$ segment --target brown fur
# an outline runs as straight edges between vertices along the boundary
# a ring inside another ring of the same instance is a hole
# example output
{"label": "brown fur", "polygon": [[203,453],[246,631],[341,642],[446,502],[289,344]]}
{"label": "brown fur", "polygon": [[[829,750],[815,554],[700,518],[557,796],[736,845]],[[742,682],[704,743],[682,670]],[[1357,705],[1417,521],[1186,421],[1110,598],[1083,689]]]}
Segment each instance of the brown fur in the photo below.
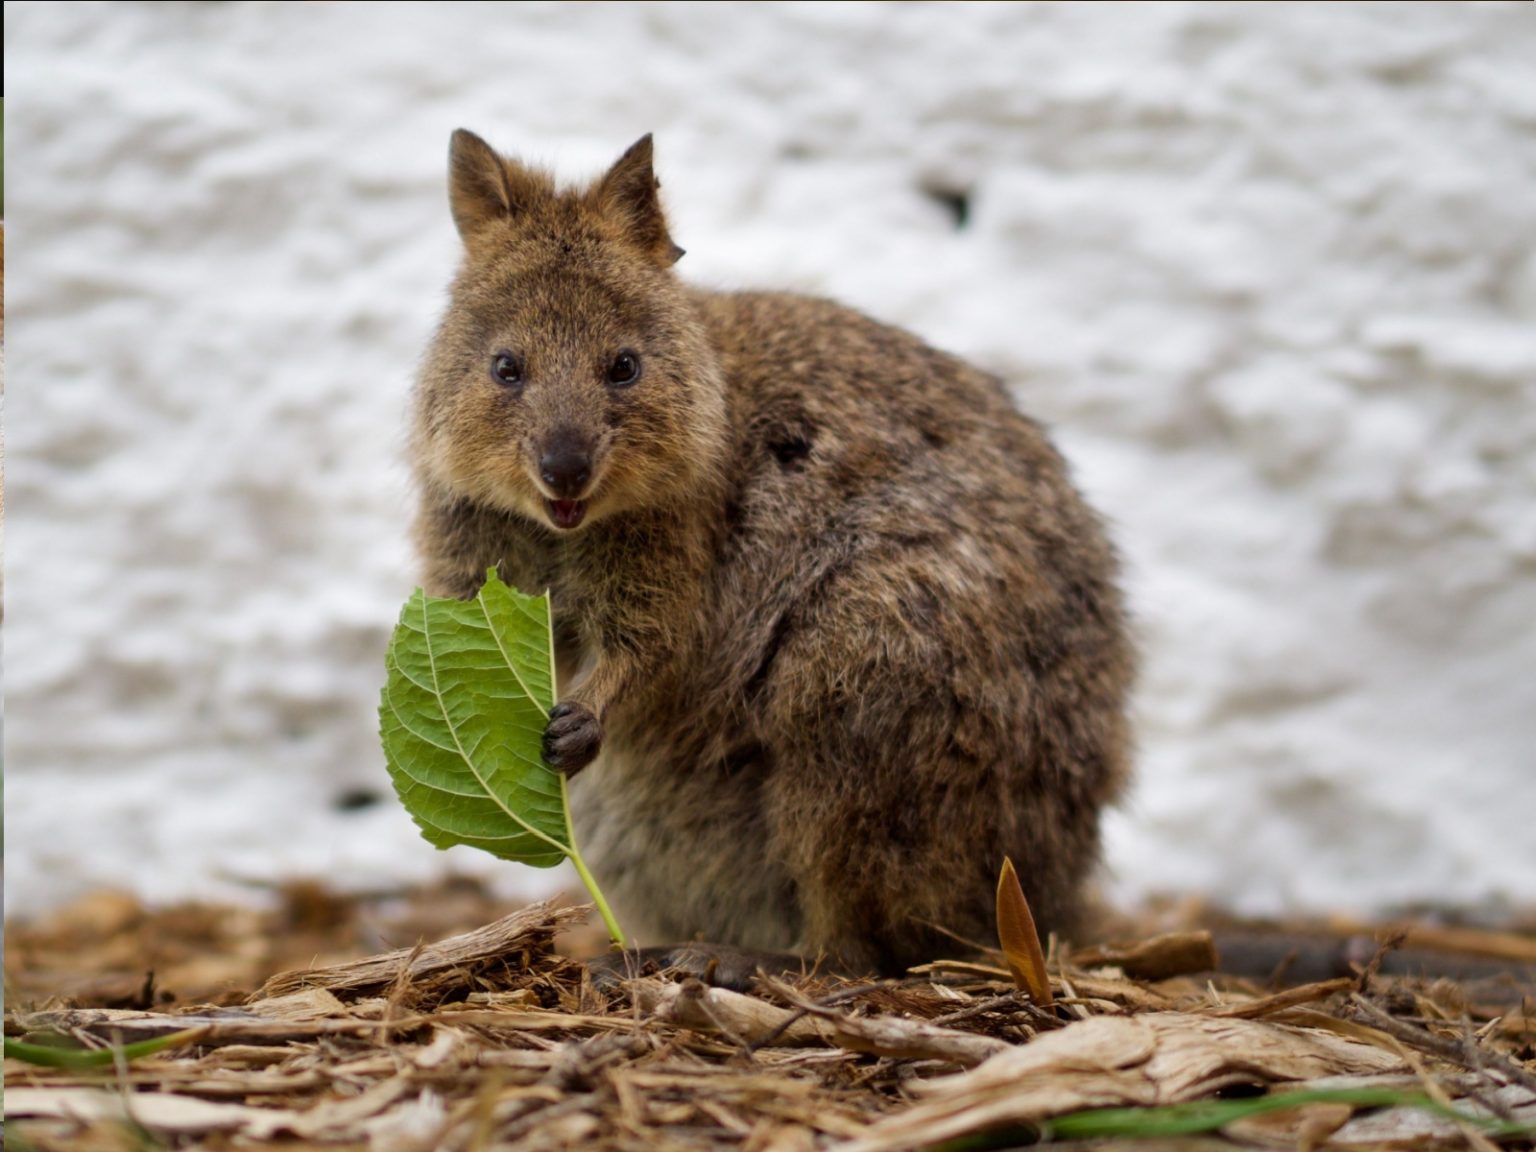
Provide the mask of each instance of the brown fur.
{"label": "brown fur", "polygon": [[[422,494],[417,533],[429,593],[471,597],[491,564],[526,591],[552,590],[567,718],[551,723],[550,741],[572,770],[601,742],[601,756],[571,782],[576,831],[593,870],[623,916],[658,942],[693,939],[834,956],[849,966],[894,971],[945,947],[933,925],[979,940],[990,936],[994,883],[1004,854],[1013,856],[1043,931],[1069,926],[1099,851],[1099,811],[1120,793],[1127,775],[1126,697],[1133,664],[1110,545],[1039,426],[1016,412],[998,381],[913,337],[823,299],[691,289],[677,279],[646,137],[589,189],[567,191],[460,131],[452,145],[451,204],[467,253],[418,385],[414,450]],[[592,460],[584,520],[572,530],[555,527],[538,463],[551,444],[577,444]],[[632,387],[614,388],[605,375],[622,349],[638,352],[644,373]],[[526,379],[514,390],[492,379],[488,366],[500,351],[521,356]]]}

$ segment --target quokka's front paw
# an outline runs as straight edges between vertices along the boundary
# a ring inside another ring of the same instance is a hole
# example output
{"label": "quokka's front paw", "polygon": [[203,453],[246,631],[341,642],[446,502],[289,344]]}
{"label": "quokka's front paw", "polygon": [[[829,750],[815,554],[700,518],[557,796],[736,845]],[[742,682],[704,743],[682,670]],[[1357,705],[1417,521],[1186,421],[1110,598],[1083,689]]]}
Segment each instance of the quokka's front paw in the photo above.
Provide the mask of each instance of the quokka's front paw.
{"label": "quokka's front paw", "polygon": [[602,736],[600,721],[590,710],[575,702],[560,702],[551,711],[543,739],[543,752],[546,762],[572,777],[593,760],[600,748]]}

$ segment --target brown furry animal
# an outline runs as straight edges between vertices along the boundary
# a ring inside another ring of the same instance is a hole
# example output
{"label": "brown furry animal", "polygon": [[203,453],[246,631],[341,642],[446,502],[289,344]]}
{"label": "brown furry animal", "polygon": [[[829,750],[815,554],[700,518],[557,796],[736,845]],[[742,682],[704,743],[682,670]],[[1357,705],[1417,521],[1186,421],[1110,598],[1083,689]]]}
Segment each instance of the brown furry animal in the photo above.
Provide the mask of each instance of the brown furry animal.
{"label": "brown furry animal", "polygon": [[1110,545],[1039,426],[1015,412],[1000,382],[909,335],[825,300],[778,294],[708,292],[678,281],[647,135],[590,187],[568,191],[461,130],[452,137],[449,199],[466,254],[418,385],[413,449],[422,496],[417,531],[428,593],[473,597],[489,565],[525,591],[551,589],[564,694],[545,733],[546,756],[572,780],[575,831],[591,866],[626,922],[654,942],[686,940],[829,955],[848,968],[897,971],[946,947],[938,927],[975,939],[990,936],[995,879],[1004,854],[1014,857],[1043,931],[1069,925],[1099,851],[1099,814],[1127,779],[1125,701],[1133,664]]}

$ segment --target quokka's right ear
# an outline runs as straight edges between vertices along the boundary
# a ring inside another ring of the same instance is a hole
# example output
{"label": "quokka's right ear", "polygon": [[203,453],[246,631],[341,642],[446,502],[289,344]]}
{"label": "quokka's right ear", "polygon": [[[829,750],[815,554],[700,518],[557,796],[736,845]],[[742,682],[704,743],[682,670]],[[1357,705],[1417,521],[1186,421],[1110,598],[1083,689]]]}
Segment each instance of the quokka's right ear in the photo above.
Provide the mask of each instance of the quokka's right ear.
{"label": "quokka's right ear", "polygon": [[636,246],[660,268],[669,267],[684,255],[684,251],[671,240],[658,194],[659,184],[653,169],[653,140],[648,132],[627,150],[594,187],[591,193],[601,211],[616,223],[627,240]]}
{"label": "quokka's right ear", "polygon": [[553,179],[543,173],[525,168],[500,156],[480,137],[464,129],[458,129],[452,134],[449,159],[449,192],[451,212],[458,231],[466,245],[471,247],[487,228],[500,222],[513,222],[533,208],[539,200],[554,195]]}

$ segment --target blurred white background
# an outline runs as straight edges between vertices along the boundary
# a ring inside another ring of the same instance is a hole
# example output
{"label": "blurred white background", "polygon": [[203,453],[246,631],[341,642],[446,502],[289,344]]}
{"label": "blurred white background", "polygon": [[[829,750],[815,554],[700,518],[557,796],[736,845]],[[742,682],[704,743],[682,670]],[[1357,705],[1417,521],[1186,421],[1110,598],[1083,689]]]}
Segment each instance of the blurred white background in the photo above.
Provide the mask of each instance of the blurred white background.
{"label": "blurred white background", "polygon": [[1516,2],[1245,4],[6,4],[9,212],[6,895],[10,911],[35,911],[95,885],[126,885],[152,898],[235,893],[292,874],[381,888],[453,866],[525,885],[531,874],[463,851],[435,854],[389,795],[373,725],[385,637],[414,580],[403,442],[408,387],[458,254],[443,192],[447,136],[461,124],[574,180],[595,173],[650,129],[686,277],[722,287],[787,287],[836,296],[1007,376],[1024,408],[1051,423],[1091,497],[1113,520],[1145,649],[1139,787],[1110,827],[1111,883],[1125,899],[1164,889],[1200,892],[1251,911],[1536,900],[1536,150],[1536,6]]}

